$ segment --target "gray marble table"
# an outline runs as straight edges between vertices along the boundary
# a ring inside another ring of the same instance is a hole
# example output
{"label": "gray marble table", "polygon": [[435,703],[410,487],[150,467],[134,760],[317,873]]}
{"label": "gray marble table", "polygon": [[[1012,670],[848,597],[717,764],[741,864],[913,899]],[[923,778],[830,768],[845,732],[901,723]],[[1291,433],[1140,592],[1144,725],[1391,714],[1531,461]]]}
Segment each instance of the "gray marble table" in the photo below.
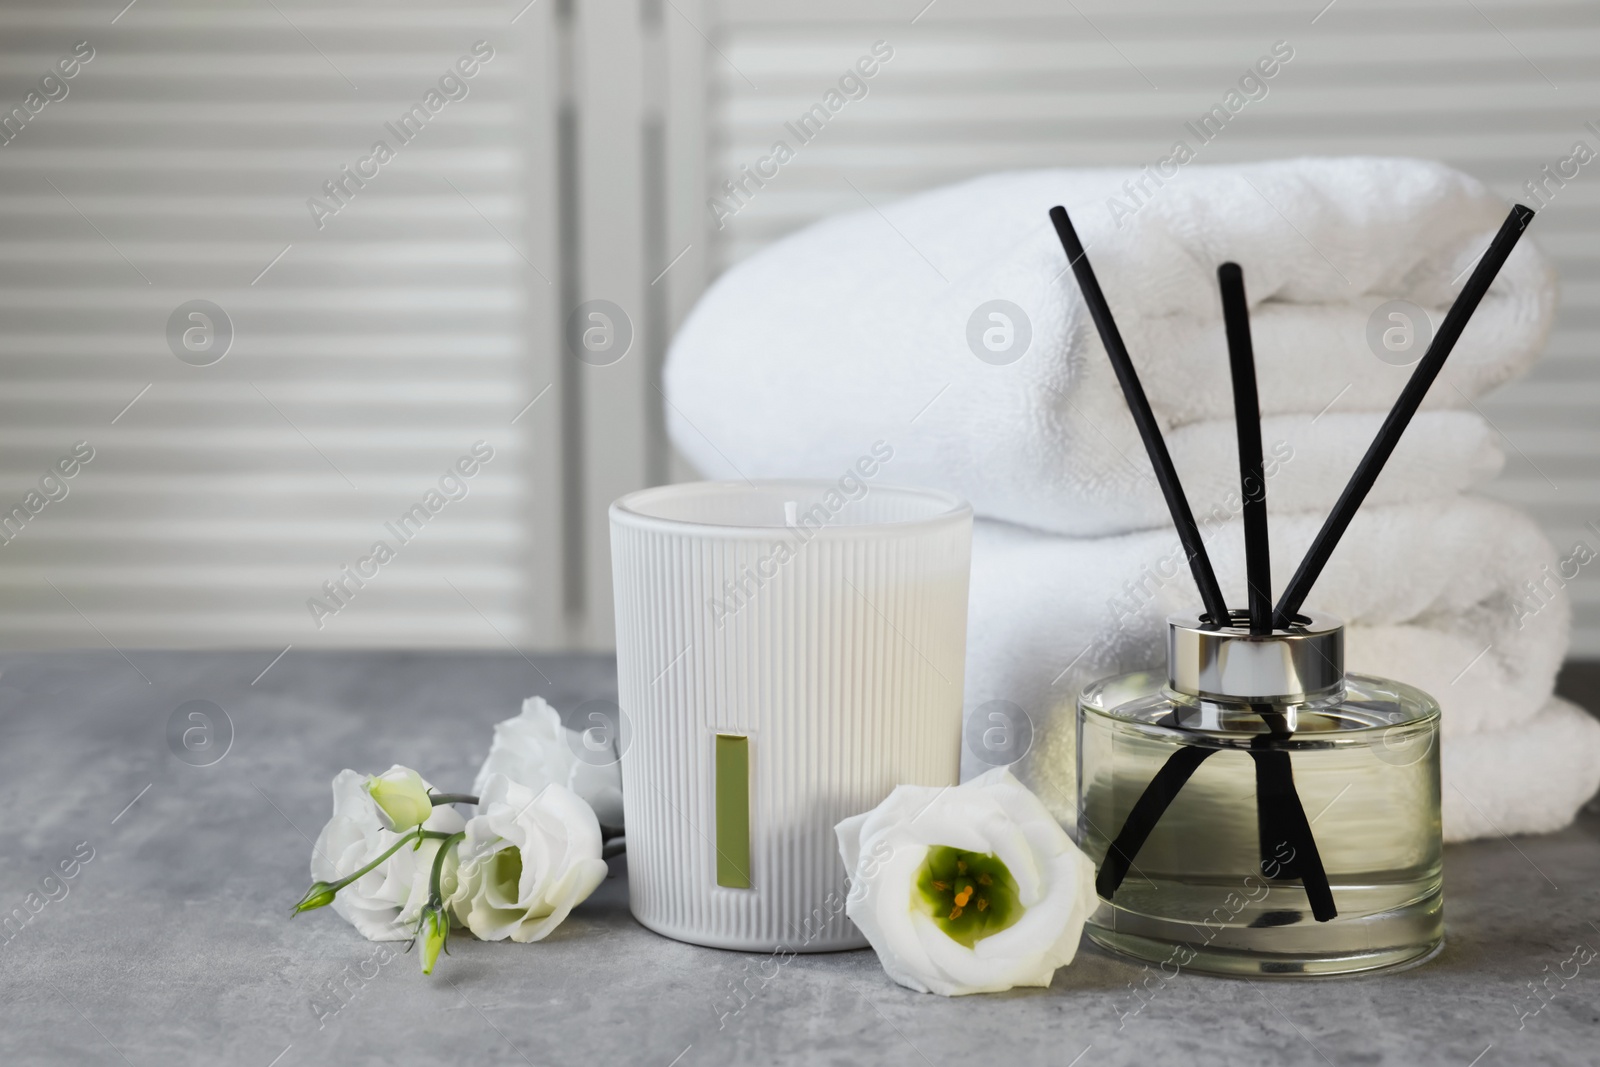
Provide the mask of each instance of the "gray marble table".
{"label": "gray marble table", "polygon": [[[1164,983],[1141,1009],[1130,988],[1141,969],[1088,945],[1049,989],[951,1000],[909,992],[886,979],[869,951],[794,957],[780,968],[755,956],[690,947],[646,932],[627,913],[625,861],[613,861],[613,877],[546,942],[527,946],[460,939],[431,979],[420,975],[415,955],[390,959],[328,910],[289,921],[288,908],[306,887],[310,843],[329,814],[329,781],[339,769],[415,765],[442,786],[468,785],[495,721],[514,712],[521,697],[537,692],[563,707],[615,693],[609,659],[452,653],[304,653],[294,649],[264,672],[275,652],[10,654],[0,658],[0,916],[21,907],[29,919],[0,944],[0,1064],[214,1065],[591,1064],[882,1064],[927,1065],[1290,1064],[1495,1065],[1600,1061],[1600,959],[1572,973],[1575,945],[1600,946],[1600,816],[1587,814],[1561,834],[1452,847],[1447,852],[1448,945],[1434,961],[1409,972],[1351,980],[1298,983],[1222,980],[1186,975]],[[173,710],[194,699],[215,703],[233,724],[232,746],[211,766],[186,765],[167,745]],[[728,1017],[733,985],[759,972],[747,1005]],[[47,882],[64,861],[74,878]]]}

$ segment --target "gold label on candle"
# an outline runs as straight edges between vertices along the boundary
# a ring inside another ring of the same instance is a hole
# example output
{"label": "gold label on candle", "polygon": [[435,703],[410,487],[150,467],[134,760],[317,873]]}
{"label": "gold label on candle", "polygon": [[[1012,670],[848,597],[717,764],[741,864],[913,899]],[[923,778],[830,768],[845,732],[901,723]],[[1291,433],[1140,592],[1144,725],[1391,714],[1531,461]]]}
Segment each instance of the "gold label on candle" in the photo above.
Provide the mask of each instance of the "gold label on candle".
{"label": "gold label on candle", "polygon": [[750,888],[749,739],[745,736],[718,733],[715,739],[715,797],[716,819],[715,844],[717,852],[717,884],[725,887]]}

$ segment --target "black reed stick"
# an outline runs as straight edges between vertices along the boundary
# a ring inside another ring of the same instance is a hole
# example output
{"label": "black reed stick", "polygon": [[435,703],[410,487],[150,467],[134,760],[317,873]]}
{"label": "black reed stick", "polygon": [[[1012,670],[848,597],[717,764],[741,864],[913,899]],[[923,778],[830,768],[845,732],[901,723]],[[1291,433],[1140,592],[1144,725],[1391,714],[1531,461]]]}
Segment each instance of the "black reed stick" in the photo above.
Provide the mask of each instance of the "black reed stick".
{"label": "black reed stick", "polygon": [[1130,810],[1115,838],[1110,843],[1096,877],[1096,892],[1102,899],[1111,900],[1122,883],[1143,845],[1179,792],[1205,760],[1219,749],[1185,744],[1177,749],[1157,772]]}
{"label": "black reed stick", "polygon": [[1217,268],[1230,360],[1241,484],[1250,631],[1255,636],[1269,636],[1272,631],[1272,609],[1269,541],[1266,502],[1266,491],[1257,385],[1247,303],[1242,271],[1238,263],[1228,262]]}
{"label": "black reed stick", "polygon": [[1425,355],[1421,359],[1281,597],[1274,612],[1274,625],[1283,629],[1291,623],[1368,492],[1376,480],[1488,288],[1536,212],[1522,205],[1514,205],[1446,316]]}
{"label": "black reed stick", "polygon": [[[1240,470],[1251,635],[1269,637],[1273,631],[1268,522],[1258,394],[1247,302],[1242,270],[1238,264],[1229,262],[1219,266],[1218,275],[1229,353]],[[1255,767],[1259,848],[1264,876],[1271,861],[1279,863],[1277,878],[1301,880],[1314,920],[1327,923],[1337,916],[1337,909],[1311,827],[1294,783],[1290,752],[1274,746],[1292,737],[1286,718],[1269,704],[1253,704],[1269,731],[1251,740],[1251,756]],[[1278,861],[1280,846],[1289,845],[1292,857]]]}
{"label": "black reed stick", "polygon": [[[1211,622],[1221,628],[1232,621],[1165,443],[1104,296],[1064,207],[1056,206],[1049,213],[1122,388],[1154,468]],[[1257,759],[1258,805],[1263,805],[1263,862],[1267,840],[1283,829],[1282,839],[1295,841],[1306,860],[1303,878],[1316,920],[1327,921],[1336,914],[1325,875],[1292,778],[1292,768],[1285,752],[1262,752]],[[1097,893],[1109,901],[1120,885],[1145,840],[1191,775],[1213,750],[1186,745],[1171,756],[1147,786],[1109,848],[1097,877]],[[1246,322],[1243,352],[1248,356],[1251,408],[1256,411],[1254,465],[1259,475],[1261,469],[1259,411],[1255,399],[1253,364]],[[1265,479],[1259,480],[1263,520]],[[1243,306],[1242,275],[1239,281],[1239,305]],[[1230,329],[1230,348],[1237,347]]]}
{"label": "black reed stick", "polygon": [[1145,446],[1189,562],[1202,601],[1211,622],[1220,627],[1228,626],[1230,617],[1197,524],[1185,496],[1162,435],[1112,314],[1065,209],[1056,205],[1049,213],[1125,396],[1129,408]]}
{"label": "black reed stick", "polygon": [[[1337,917],[1338,912],[1312,830],[1294,784],[1290,752],[1271,747],[1274,740],[1271,735],[1258,735],[1252,742],[1250,753],[1255,762],[1260,856],[1263,877],[1300,880],[1315,922],[1327,922]],[[1280,862],[1277,848],[1287,843],[1293,852]],[[1270,861],[1281,863],[1276,877],[1265,874]]]}

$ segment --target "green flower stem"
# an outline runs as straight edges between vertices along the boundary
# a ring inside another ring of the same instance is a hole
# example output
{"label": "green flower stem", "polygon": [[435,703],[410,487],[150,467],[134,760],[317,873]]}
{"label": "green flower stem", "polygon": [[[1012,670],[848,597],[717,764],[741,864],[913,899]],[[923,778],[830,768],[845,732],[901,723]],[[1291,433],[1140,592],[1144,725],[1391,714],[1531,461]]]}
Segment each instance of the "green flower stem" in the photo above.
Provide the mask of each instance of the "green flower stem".
{"label": "green flower stem", "polygon": [[478,796],[462,793],[437,793],[429,795],[434,807],[442,805],[459,803],[464,804],[477,805],[481,802]]}
{"label": "green flower stem", "polygon": [[429,833],[417,828],[404,834],[390,847],[368,864],[352,874],[333,884],[335,893],[376,868],[389,858],[403,846],[419,836]]}
{"label": "green flower stem", "polygon": [[332,883],[322,882],[315,883],[291,914],[296,915],[303,911],[322,907],[332,902],[338,892],[378,867],[405,845],[414,842],[418,848],[424,838],[446,839],[452,835],[442,832],[422,830],[420,826],[401,834],[392,845],[366,865],[344,878]]}
{"label": "green flower stem", "polygon": [[430,876],[430,897],[420,914],[412,943],[422,940],[422,972],[426,975],[431,974],[441,949],[447,953],[450,919],[443,904],[441,883],[444,860],[451,849],[466,837],[465,831],[442,835],[443,840],[435,855]]}
{"label": "green flower stem", "polygon": [[430,905],[441,906],[443,902],[441,888],[442,871],[446,855],[453,846],[463,840],[466,835],[464,831],[451,834],[442,835],[444,839],[435,856],[430,879]]}

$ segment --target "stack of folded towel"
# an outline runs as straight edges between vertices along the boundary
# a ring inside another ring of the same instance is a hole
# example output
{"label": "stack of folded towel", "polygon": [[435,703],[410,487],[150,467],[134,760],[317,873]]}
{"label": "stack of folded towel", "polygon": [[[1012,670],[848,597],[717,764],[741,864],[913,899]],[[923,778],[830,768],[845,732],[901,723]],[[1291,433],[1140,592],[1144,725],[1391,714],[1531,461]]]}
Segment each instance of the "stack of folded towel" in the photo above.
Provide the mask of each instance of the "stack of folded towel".
{"label": "stack of folded towel", "polygon": [[[1166,614],[1197,609],[1199,602],[1143,447],[1045,213],[1058,202],[1071,211],[1163,428],[1229,602],[1245,604],[1232,400],[1214,269],[1229,258],[1243,264],[1249,292],[1267,457],[1275,588],[1285,583],[1412,368],[1376,356],[1368,322],[1391,299],[1415,303],[1437,324],[1505,213],[1505,204],[1472,178],[1437,163],[1392,159],[1308,159],[1239,166],[1189,166],[1162,185],[1140,171],[1068,170],[999,174],[823,222],[765,249],[719,278],[678,334],[666,370],[669,428],[680,451],[710,477],[838,476],[880,440],[893,449],[879,480],[946,488],[969,498],[977,512],[966,690],[968,714],[993,699],[1020,705],[1034,722],[1034,745],[1015,769],[1064,820],[1073,818],[1074,702],[1081,685],[1108,674],[1161,664]],[[1306,604],[1346,620],[1348,668],[1415,683],[1444,706],[1444,822],[1449,840],[1561,827],[1600,784],[1600,722],[1551,694],[1570,626],[1554,549],[1527,516],[1469,492],[1498,471],[1504,458],[1474,399],[1525,370],[1540,351],[1555,307],[1555,277],[1530,240],[1509,259]],[[963,773],[985,769],[969,751]]]}

